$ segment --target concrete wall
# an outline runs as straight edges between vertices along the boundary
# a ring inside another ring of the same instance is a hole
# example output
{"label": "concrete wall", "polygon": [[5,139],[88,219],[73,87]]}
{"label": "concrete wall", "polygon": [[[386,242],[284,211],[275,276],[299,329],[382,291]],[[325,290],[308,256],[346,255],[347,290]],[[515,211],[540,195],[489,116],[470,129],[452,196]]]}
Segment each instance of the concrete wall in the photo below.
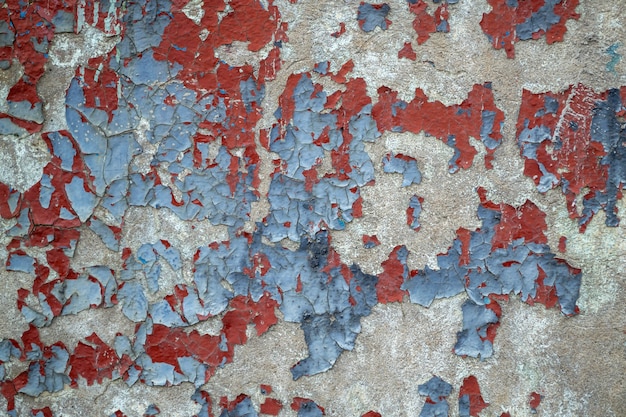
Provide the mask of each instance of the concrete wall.
{"label": "concrete wall", "polygon": [[598,0],[389,1],[385,3],[293,0],[71,1],[23,4],[13,0],[2,3],[0,27],[0,167],[0,341],[0,408],[13,416],[207,415],[449,416],[626,416],[625,235],[621,189],[626,180],[626,125],[625,2]]}

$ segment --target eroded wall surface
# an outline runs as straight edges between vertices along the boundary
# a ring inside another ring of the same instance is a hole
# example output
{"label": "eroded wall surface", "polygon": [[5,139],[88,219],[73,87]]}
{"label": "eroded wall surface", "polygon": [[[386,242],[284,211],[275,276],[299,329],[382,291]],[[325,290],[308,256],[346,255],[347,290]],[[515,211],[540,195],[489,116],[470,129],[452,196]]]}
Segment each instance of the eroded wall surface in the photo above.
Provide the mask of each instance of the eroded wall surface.
{"label": "eroded wall surface", "polygon": [[623,190],[626,180],[626,65],[622,58],[626,36],[625,2],[598,0],[402,0],[374,3],[352,1],[258,0],[21,1],[0,2],[0,229],[0,406],[9,416],[410,416],[626,416],[625,234]]}

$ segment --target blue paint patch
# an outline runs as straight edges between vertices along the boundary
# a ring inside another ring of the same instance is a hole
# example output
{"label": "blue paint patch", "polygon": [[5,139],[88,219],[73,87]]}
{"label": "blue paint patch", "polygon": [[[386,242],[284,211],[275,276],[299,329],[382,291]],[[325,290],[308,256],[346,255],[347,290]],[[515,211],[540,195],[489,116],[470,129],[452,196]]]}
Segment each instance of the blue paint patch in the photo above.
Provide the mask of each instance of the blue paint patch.
{"label": "blue paint patch", "polygon": [[23,272],[31,274],[35,273],[34,272],[34,268],[35,260],[30,256],[26,255],[22,255],[14,253],[11,253],[7,259],[6,268],[7,271],[12,271]]}
{"label": "blue paint patch", "polygon": [[615,66],[620,62],[622,55],[616,51],[621,47],[621,43],[618,42],[613,44],[608,48],[606,49],[606,53],[612,58],[606,65],[606,70],[615,74],[616,74]]}
{"label": "blue paint patch", "polygon": [[413,184],[419,184],[421,181],[421,173],[418,167],[417,162],[414,158],[400,154],[396,155],[391,152],[384,156],[382,161],[383,165],[383,171],[387,173],[401,173],[403,177],[402,187],[406,187]]}
{"label": "blue paint patch", "polygon": [[490,325],[500,322],[494,311],[483,305],[476,304],[471,300],[466,300],[462,306],[463,318],[462,330],[457,333],[457,341],[454,348],[454,352],[460,356],[480,357],[483,360],[493,355],[493,343],[487,339],[487,330]]}
{"label": "blue paint patch", "polygon": [[448,416],[449,406],[446,398],[449,396],[452,390],[452,386],[439,377],[434,375],[429,381],[418,386],[418,391],[421,396],[426,396],[427,398],[421,411],[419,417],[435,417]]}
{"label": "blue paint patch", "polygon": [[358,9],[357,19],[362,30],[366,32],[372,32],[376,27],[380,27],[383,30],[387,30],[390,23],[387,19],[390,10],[390,6],[386,3],[374,5],[372,4],[361,2],[361,3]]}

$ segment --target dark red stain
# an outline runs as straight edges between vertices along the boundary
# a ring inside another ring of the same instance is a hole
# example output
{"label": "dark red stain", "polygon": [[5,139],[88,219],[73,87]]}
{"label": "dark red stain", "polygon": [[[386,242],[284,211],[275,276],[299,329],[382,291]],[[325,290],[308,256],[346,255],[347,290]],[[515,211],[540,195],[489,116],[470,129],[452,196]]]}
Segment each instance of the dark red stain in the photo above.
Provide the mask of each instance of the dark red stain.
{"label": "dark red stain", "polygon": [[[414,133],[424,132],[437,138],[447,144],[451,135],[455,137],[455,146],[460,154],[456,162],[460,168],[466,169],[471,166],[477,151],[470,143],[470,137],[480,138],[482,122],[482,111],[492,111],[496,113],[492,133],[488,136],[499,143],[503,138],[499,127],[504,120],[504,113],[496,107],[492,91],[489,84],[480,85],[476,84],[468,94],[468,98],[459,105],[446,106],[442,103],[437,101],[429,101],[423,90],[416,88],[414,99],[407,104],[405,109],[397,107],[399,93],[386,87],[378,88],[378,102],[373,106],[372,114],[376,121],[380,132],[389,131],[406,131]],[[487,168],[491,168],[491,162],[495,149],[486,148],[485,164]]]}
{"label": "dark red stain", "polygon": [[413,49],[411,42],[405,42],[403,47],[402,47],[398,53],[398,59],[403,58],[407,58],[407,59],[415,61],[417,56],[414,50]]}
{"label": "dark red stain", "polygon": [[[508,0],[487,0],[492,9],[491,12],[484,14],[480,24],[482,29],[491,41],[494,49],[505,49],[508,58],[515,58],[514,45],[519,39],[516,33],[516,26],[527,21],[545,5],[546,0],[535,0],[515,2],[516,6],[509,5]],[[558,22],[549,27],[547,31],[539,31],[532,34],[533,39],[538,39],[545,34],[547,43],[551,44],[558,41],[562,41],[566,30],[566,22],[570,19],[577,19],[581,16],[574,11],[579,4],[579,0],[559,1],[554,8],[554,13],[560,17]]]}
{"label": "dark red stain", "polygon": [[369,410],[371,411],[369,411],[361,416],[362,417],[381,417],[383,416],[379,413],[374,411]]}
{"label": "dark red stain", "polygon": [[471,375],[465,378],[459,390],[459,398],[465,395],[469,395],[470,412],[470,416],[477,417],[480,412],[489,405],[483,400],[478,382],[476,376]]}
{"label": "dark red stain", "polygon": [[276,399],[272,398],[266,398],[264,402],[260,406],[260,410],[261,414],[277,416],[282,408],[283,407],[282,402]]}
{"label": "dark red stain", "polygon": [[559,239],[558,248],[559,252],[564,253],[566,252],[567,239],[565,236],[561,236]]}

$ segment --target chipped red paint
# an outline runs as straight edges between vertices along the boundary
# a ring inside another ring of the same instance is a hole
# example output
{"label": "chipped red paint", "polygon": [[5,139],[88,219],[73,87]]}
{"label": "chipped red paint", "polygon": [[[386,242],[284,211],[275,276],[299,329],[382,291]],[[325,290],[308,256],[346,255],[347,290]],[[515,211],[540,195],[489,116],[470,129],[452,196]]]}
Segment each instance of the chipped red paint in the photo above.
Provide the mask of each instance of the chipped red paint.
{"label": "chipped red paint", "polygon": [[119,363],[119,359],[113,349],[108,346],[98,337],[96,333],[93,333],[84,340],[90,344],[79,342],[70,358],[71,369],[69,375],[72,380],[71,386],[75,388],[78,387],[78,381],[80,377],[85,379],[87,385],[91,385],[95,383],[101,384],[105,378],[111,379],[114,370]]}
{"label": "chipped red paint", "polygon": [[415,15],[412,26],[417,34],[417,42],[419,46],[429,39],[431,34],[438,32],[449,32],[449,29],[447,21],[449,15],[447,2],[445,1],[435,9],[433,16],[428,13],[428,3],[424,0],[409,0],[409,11]]}
{"label": "chipped red paint", "polygon": [[542,401],[543,397],[540,393],[536,392],[532,392],[529,397],[529,404],[532,413],[537,413],[537,409]]}
{"label": "chipped red paint", "polygon": [[[484,14],[480,24],[483,30],[490,40],[495,49],[505,49],[508,58],[515,58],[514,44],[520,40],[537,39],[545,35],[547,44],[562,41],[566,30],[566,24],[569,19],[577,19],[581,16],[575,12],[580,1],[574,0],[551,2],[543,0],[512,2],[505,0],[487,0],[492,9],[489,13]],[[547,28],[542,27],[541,21],[552,20],[546,15],[554,15],[556,23],[550,21],[544,24]],[[527,29],[519,25],[528,25]],[[522,28],[524,34],[519,34]]]}
{"label": "chipped red paint", "polygon": [[318,409],[321,413],[321,415],[325,415],[325,409],[317,404],[312,400],[307,398],[299,397],[294,397],[291,405],[291,409],[295,411],[301,411],[304,407]]}
{"label": "chipped red paint", "polygon": [[[517,127],[517,135],[522,155],[525,159],[524,174],[533,179],[541,193],[560,185],[565,196],[570,217],[579,221],[580,231],[584,232],[588,223],[600,208],[607,212],[607,225],[615,227],[619,222],[615,200],[622,198],[620,174],[615,162],[611,162],[611,153],[620,154],[619,144],[614,144],[609,132],[603,131],[608,127],[602,127],[603,123],[611,124],[604,118],[617,117],[624,113],[624,105],[626,94],[626,88],[598,93],[585,85],[571,86],[562,93],[550,93],[534,94],[524,89]],[[577,205],[578,197],[582,197],[583,207]],[[599,200],[597,204],[598,208],[593,207],[593,200]],[[594,129],[594,119],[597,118],[597,125]],[[615,107],[603,111],[606,106]]]}
{"label": "chipped red paint", "polygon": [[364,247],[369,248],[376,247],[374,246],[379,246],[381,243],[377,237],[376,235],[362,235],[362,240]]}
{"label": "chipped red paint", "polygon": [[396,246],[390,254],[388,259],[381,264],[383,271],[378,277],[378,282],[376,286],[378,301],[384,304],[392,302],[402,302],[404,297],[407,293],[401,287],[405,279],[407,268],[398,256],[400,251],[406,251],[405,246]]}
{"label": "chipped red paint", "polygon": [[458,150],[459,154],[450,163],[450,169],[454,171],[458,167],[467,169],[471,166],[477,151],[470,143],[469,138],[481,138],[481,128],[483,124],[483,115],[485,111],[494,112],[493,127],[485,139],[493,141],[493,145],[486,147],[485,166],[490,169],[495,149],[500,143],[502,139],[500,126],[504,119],[504,113],[496,107],[490,84],[477,85],[468,93],[468,98],[459,105],[447,106],[440,102],[432,102],[420,88],[416,89],[414,99],[406,104],[398,99],[398,93],[386,87],[378,88],[378,101],[374,106],[372,114],[378,125],[379,131],[406,131],[414,133],[422,132],[434,136]]}
{"label": "chipped red paint", "polygon": [[564,253],[566,252],[567,240],[567,239],[565,236],[561,236],[559,239],[558,248],[559,252]]}
{"label": "chipped red paint", "polygon": [[483,400],[479,385],[476,376],[471,375],[464,379],[462,384],[459,390],[459,399],[467,395],[468,396],[469,410],[469,415],[473,417],[477,417],[482,410],[489,406],[489,403],[487,403]]}
{"label": "chipped red paint", "polygon": [[413,49],[411,42],[405,42],[403,47],[402,47],[398,53],[398,58],[404,58],[415,61],[417,56],[414,50]]}
{"label": "chipped red paint", "polygon": [[264,402],[260,406],[260,413],[270,415],[277,416],[280,412],[283,406],[281,401],[273,398],[266,398]]}
{"label": "chipped red paint", "polygon": [[[430,100],[420,88],[409,103],[398,99],[399,92],[380,86],[377,99],[370,98],[365,80],[352,75],[356,63],[319,62],[311,72],[288,74],[272,129],[259,129],[264,111],[277,103],[263,104],[266,82],[276,79],[282,66],[281,49],[289,39],[278,6],[271,0],[206,0],[200,4],[199,25],[184,13],[187,1],[111,4],[53,0],[46,2],[11,2],[5,7],[14,41],[0,50],[0,67],[18,61],[25,73],[7,94],[9,110],[0,120],[30,133],[40,131],[38,83],[46,66],[48,44],[57,31],[78,32],[88,24],[108,36],[119,35],[117,48],[78,67],[66,96],[68,131],[42,133],[51,158],[38,182],[22,193],[0,182],[0,217],[12,220],[5,269],[32,275],[32,287],[17,290],[17,306],[30,324],[23,336],[4,345],[10,360],[20,361],[29,369],[0,382],[0,391],[7,401],[7,411],[15,415],[15,397],[96,384],[120,378],[129,384],[170,385],[189,381],[199,386],[208,381],[217,369],[235,360],[235,347],[248,343],[247,328],[253,324],[259,337],[278,322],[276,308],[302,327],[312,361],[327,361],[293,373],[294,379],[328,370],[342,351],[353,349],[361,321],[377,303],[412,301],[424,305],[454,293],[429,269],[408,271],[406,246],[395,246],[377,276],[365,274],[358,265],[347,266],[333,247],[328,229],[339,230],[363,213],[362,187],[374,185],[374,166],[363,146],[386,132],[413,132],[435,136],[456,151],[449,170],[469,169],[477,152],[469,138],[480,140],[486,148],[485,164],[488,169],[502,138],[503,112],[496,107],[490,83],[475,85],[461,104],[449,106]],[[590,139],[592,118],[598,113],[598,105],[617,92],[596,93],[582,85],[561,94],[524,94],[517,133],[544,125],[554,138],[570,127],[572,138],[559,149],[541,141],[536,160],[526,157],[526,172],[539,185],[545,170],[568,182],[566,194],[571,215],[578,218],[574,202],[583,191],[605,192],[611,168],[599,161],[608,155],[598,140]],[[182,220],[210,221],[228,228],[229,240],[205,244],[189,259],[183,259],[175,246],[156,235],[135,248],[119,248],[129,206],[171,210]],[[136,324],[134,335],[117,334],[109,346],[95,332],[68,349],[60,340],[48,346],[41,341],[37,327],[54,326],[57,316],[116,306]],[[504,248],[547,244],[545,214],[530,201],[519,207],[490,202],[481,188],[481,209],[497,211],[489,256]],[[473,238],[481,231],[457,230],[458,263],[450,269],[462,272],[457,291],[470,293],[476,309],[490,317],[477,325],[469,319],[477,341],[493,344],[502,312],[499,301],[508,301],[508,294],[472,295],[487,283],[470,288],[470,272],[482,273],[484,265],[474,269]],[[294,193],[276,196],[267,218],[248,234],[242,223],[252,220],[249,205],[262,197],[259,145],[276,155],[271,185]],[[97,264],[81,269],[71,262],[86,225],[121,260],[119,269]],[[431,15],[425,0],[408,1],[419,46],[435,32],[448,32],[448,2],[442,2]],[[553,307],[562,300],[558,284],[549,285],[551,263],[545,270],[538,265],[534,293],[523,301]],[[178,283],[155,303],[161,259],[177,273],[183,268],[194,275],[194,282]],[[134,117],[150,124],[144,139],[157,149],[147,171],[139,172],[132,158],[147,150],[136,141]],[[487,34],[539,10],[540,0],[507,11],[506,19],[493,26],[491,13],[482,20]],[[219,404],[225,417],[257,412],[248,392],[231,401],[224,396]],[[238,66],[222,61],[215,51],[243,47],[266,57]],[[486,406],[475,378],[465,378],[459,396],[468,395],[471,416]],[[548,43],[561,39],[567,18],[577,18],[571,3],[554,7],[561,20],[546,31]],[[402,173],[407,186],[420,183],[419,160],[400,154],[388,155],[412,166],[383,171]],[[261,385],[261,414],[278,415],[283,406],[269,385]],[[326,412],[312,400],[295,396],[290,407],[304,417]],[[212,399],[206,391],[197,390],[191,399],[202,408],[197,416],[212,417]],[[214,316],[223,323],[218,335],[205,334],[190,326]],[[376,11],[388,12],[388,4],[371,5],[375,25],[384,30],[391,22]],[[442,380],[444,394],[426,394],[426,405],[440,404],[452,388]],[[273,239],[269,216],[276,215],[278,225],[293,232]],[[275,150],[295,133],[304,134],[298,148]],[[397,57],[417,60],[411,42],[405,42]],[[213,203],[225,206],[215,215],[202,217],[197,213]],[[382,245],[376,235],[361,235],[365,248]],[[297,224],[305,215],[315,210],[334,213]],[[547,97],[554,99],[563,111],[543,112]],[[301,244],[300,249],[288,249],[277,243],[285,237]],[[303,205],[280,213],[284,201],[298,200]],[[407,223],[412,226],[418,216],[414,205],[407,209]],[[318,78],[327,77],[340,87],[329,91]],[[557,259],[555,263],[577,277],[580,271]],[[507,258],[496,267],[510,268],[520,262]],[[47,407],[30,411],[34,415],[53,415]],[[572,287],[567,303],[575,303],[578,287]],[[159,408],[152,404],[143,415],[159,414]],[[342,21],[334,39],[347,32]],[[509,55],[518,34],[504,47]],[[128,150],[113,146],[127,140]],[[626,88],[621,88],[621,103],[626,102]],[[613,113],[621,117],[626,111],[622,106]],[[297,310],[316,306],[299,317]],[[287,155],[295,151],[298,167]],[[219,148],[219,156],[209,155],[212,147]],[[316,156],[304,162],[315,145]],[[318,133],[316,117],[325,122]],[[561,238],[559,250],[565,252],[565,239]],[[216,187],[201,188],[214,179]],[[598,197],[585,193],[584,202]],[[362,417],[381,416],[374,410]],[[162,127],[170,136],[156,134]],[[192,260],[193,269],[182,263]]]}
{"label": "chipped red paint", "polygon": [[494,248],[503,248],[512,243],[518,239],[522,239],[528,243],[547,243],[547,238],[545,234],[547,230],[547,225],[545,219],[546,215],[532,202],[528,200],[520,207],[516,207],[506,204],[495,205],[487,200],[485,188],[479,187],[478,192],[482,204],[486,206],[495,208],[502,212],[502,217],[500,223],[492,240],[492,244]]}
{"label": "chipped red paint", "polygon": [[344,22],[340,22],[340,29],[337,31],[332,33],[331,36],[335,38],[338,38],[346,32],[346,27]]}

